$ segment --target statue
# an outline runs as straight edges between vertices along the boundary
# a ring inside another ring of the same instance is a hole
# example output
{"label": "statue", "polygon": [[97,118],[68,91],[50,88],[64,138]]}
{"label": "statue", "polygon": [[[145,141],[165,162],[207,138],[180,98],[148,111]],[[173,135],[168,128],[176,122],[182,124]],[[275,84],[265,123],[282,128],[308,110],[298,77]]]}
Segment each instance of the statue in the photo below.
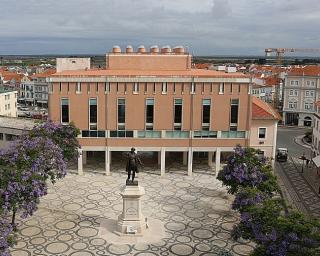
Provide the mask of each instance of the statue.
{"label": "statue", "polygon": [[138,165],[139,163],[142,167],[143,165],[140,159],[136,153],[135,152],[135,148],[131,148],[131,150],[128,154],[127,152],[127,161],[126,170],[128,173],[128,177],[126,183],[129,184],[130,182],[130,176],[131,178],[131,184],[135,184],[134,183],[135,174],[139,172],[138,169]]}

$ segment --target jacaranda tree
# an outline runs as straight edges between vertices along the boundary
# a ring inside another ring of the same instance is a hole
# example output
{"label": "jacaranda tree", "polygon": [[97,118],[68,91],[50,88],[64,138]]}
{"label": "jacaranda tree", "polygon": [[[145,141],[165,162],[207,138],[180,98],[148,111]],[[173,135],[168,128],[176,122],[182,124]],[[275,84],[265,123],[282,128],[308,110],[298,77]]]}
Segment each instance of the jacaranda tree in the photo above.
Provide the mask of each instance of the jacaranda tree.
{"label": "jacaranda tree", "polygon": [[258,151],[251,148],[243,148],[239,146],[235,148],[235,154],[229,158],[226,166],[219,172],[218,177],[228,189],[229,193],[235,195],[235,198],[231,208],[240,212],[240,222],[234,226],[232,234],[235,239],[241,238],[253,240],[257,245],[251,256],[261,256],[265,255],[276,256],[320,255],[320,224],[319,220],[306,217],[303,214],[293,210],[289,210],[284,201],[278,197],[279,188],[277,184],[276,179],[272,172],[272,168],[268,159],[259,157]]}
{"label": "jacaranda tree", "polygon": [[21,218],[26,218],[34,213],[37,209],[41,197],[47,194],[47,189],[48,181],[53,183],[57,180],[63,178],[66,174],[66,170],[67,162],[77,158],[79,145],[77,140],[78,130],[72,125],[67,125],[63,126],[49,121],[49,122],[37,125],[28,133],[22,136],[11,144],[9,148],[0,152],[0,215],[1,219],[0,224],[0,255],[3,256],[9,255],[9,247],[14,243],[14,232],[16,228],[15,220],[18,213]]}

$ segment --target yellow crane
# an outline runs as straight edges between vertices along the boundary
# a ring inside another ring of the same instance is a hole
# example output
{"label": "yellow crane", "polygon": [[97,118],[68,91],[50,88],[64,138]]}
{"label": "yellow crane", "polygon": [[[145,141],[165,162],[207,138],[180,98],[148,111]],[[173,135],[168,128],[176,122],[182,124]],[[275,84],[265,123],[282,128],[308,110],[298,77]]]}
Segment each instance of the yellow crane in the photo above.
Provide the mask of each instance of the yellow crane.
{"label": "yellow crane", "polygon": [[273,52],[274,53],[276,54],[277,62],[278,64],[282,64],[283,60],[283,58],[286,52],[304,52],[308,53],[319,52],[320,54],[320,48],[266,48],[265,51],[265,56],[271,56]]}

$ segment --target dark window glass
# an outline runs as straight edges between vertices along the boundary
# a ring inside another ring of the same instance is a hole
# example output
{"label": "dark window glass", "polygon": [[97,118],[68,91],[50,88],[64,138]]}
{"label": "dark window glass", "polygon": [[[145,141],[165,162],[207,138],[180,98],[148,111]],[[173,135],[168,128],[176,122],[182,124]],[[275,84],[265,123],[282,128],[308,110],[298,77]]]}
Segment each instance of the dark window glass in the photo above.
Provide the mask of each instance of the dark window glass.
{"label": "dark window glass", "polygon": [[89,137],[89,131],[82,131],[82,137]]}
{"label": "dark window glass", "polygon": [[133,137],[133,131],[126,131],[126,137]]}
{"label": "dark window glass", "polygon": [[146,104],[147,105],[146,108],[146,123],[153,123],[154,115],[154,100],[152,99],[147,99]]}
{"label": "dark window glass", "polygon": [[125,99],[118,99],[118,123],[125,123]]}
{"label": "dark window glass", "polygon": [[62,99],[61,102],[61,122],[64,123],[68,123],[69,121],[69,100],[67,99]]}
{"label": "dark window glass", "polygon": [[90,123],[97,123],[97,100],[95,99],[90,99]]}
{"label": "dark window glass", "polygon": [[110,131],[110,137],[117,137],[117,131]]}
{"label": "dark window glass", "polygon": [[210,114],[211,100],[209,99],[203,99],[202,104],[203,105],[202,108],[202,123],[210,123]]}
{"label": "dark window glass", "polygon": [[89,131],[90,135],[90,137],[97,137],[98,132],[96,131]]}
{"label": "dark window glass", "polygon": [[230,120],[231,118],[231,123],[238,123],[238,113],[239,103],[238,99],[232,99],[231,104],[231,115]]}
{"label": "dark window glass", "polygon": [[105,137],[105,131],[98,131],[98,137]]}
{"label": "dark window glass", "polygon": [[0,133],[0,140],[3,140],[3,133]]}
{"label": "dark window glass", "polygon": [[175,103],[174,116],[174,123],[181,123],[182,121],[182,99],[175,99]]}
{"label": "dark window glass", "polygon": [[259,128],[259,138],[262,139],[266,138],[266,128]]}
{"label": "dark window glass", "polygon": [[125,131],[118,131],[118,137],[125,137]]}

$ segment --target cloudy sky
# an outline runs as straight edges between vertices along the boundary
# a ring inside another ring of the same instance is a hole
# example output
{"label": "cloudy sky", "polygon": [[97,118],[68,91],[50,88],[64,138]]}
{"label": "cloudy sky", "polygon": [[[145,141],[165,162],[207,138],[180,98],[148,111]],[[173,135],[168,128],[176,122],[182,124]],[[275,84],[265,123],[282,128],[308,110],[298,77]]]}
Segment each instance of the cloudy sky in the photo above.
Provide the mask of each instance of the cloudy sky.
{"label": "cloudy sky", "polygon": [[264,55],[264,48],[275,47],[320,48],[320,0],[0,0],[0,54],[103,54],[111,49],[112,45],[119,45],[123,47],[130,44],[136,47],[142,44],[148,47],[153,44],[174,46],[185,44],[194,55],[240,54]]}

